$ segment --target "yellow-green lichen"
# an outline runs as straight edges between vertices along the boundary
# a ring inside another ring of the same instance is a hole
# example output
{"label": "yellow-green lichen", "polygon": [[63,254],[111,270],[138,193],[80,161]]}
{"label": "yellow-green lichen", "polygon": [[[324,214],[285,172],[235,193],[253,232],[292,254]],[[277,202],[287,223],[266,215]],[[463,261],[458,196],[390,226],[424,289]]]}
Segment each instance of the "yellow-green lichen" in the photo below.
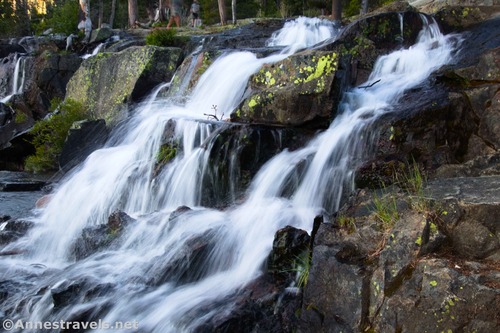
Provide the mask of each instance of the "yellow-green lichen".
{"label": "yellow-green lichen", "polygon": [[249,103],[248,101],[248,106],[249,108],[253,108],[258,105],[258,103],[257,99],[261,99],[260,98],[259,96],[256,96],[254,100],[254,98],[250,99]]}
{"label": "yellow-green lichen", "polygon": [[272,75],[269,71],[265,73],[265,83],[267,86],[271,86],[275,85],[276,81],[274,77]]}
{"label": "yellow-green lichen", "polygon": [[323,76],[323,75],[327,75],[330,74],[335,71],[337,64],[334,60],[336,59],[336,54],[332,54],[330,55],[326,55],[319,58],[314,72],[305,79],[304,82],[306,83],[319,78]]}

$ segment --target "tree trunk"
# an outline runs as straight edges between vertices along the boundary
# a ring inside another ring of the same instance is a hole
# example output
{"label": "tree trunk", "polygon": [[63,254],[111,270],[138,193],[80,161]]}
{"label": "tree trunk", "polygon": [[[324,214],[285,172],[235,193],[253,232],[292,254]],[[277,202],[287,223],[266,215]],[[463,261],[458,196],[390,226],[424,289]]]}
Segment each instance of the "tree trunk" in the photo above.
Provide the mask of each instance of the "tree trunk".
{"label": "tree trunk", "polygon": [[87,18],[87,16],[90,17],[90,5],[89,0],[79,0],[80,7],[82,11],[85,15]]}
{"label": "tree trunk", "polygon": [[146,10],[148,17],[150,23],[153,23],[155,18],[155,10],[154,5],[156,1],[157,0],[148,0],[146,6]]}
{"label": "tree trunk", "polygon": [[136,24],[134,23],[137,21],[138,17],[138,5],[137,0],[128,0],[128,12],[129,20],[128,25],[129,23],[129,28],[133,28]]}
{"label": "tree trunk", "polygon": [[236,12],[236,0],[232,0],[231,4],[232,10],[232,21],[233,25],[236,25],[237,21]]}
{"label": "tree trunk", "polygon": [[368,0],[362,0],[361,5],[361,13],[359,14],[367,14],[368,10]]}
{"label": "tree trunk", "polygon": [[103,0],[99,0],[99,4],[98,2],[99,8],[98,24],[98,28],[102,28],[101,27],[103,23],[103,11],[104,9],[103,4]]}
{"label": "tree trunk", "polygon": [[225,2],[224,0],[218,0],[218,4],[220,17],[221,25],[225,25],[227,21],[226,17]]}
{"label": "tree trunk", "polygon": [[116,8],[116,0],[112,0],[111,11],[109,19],[109,24],[112,29],[113,27],[115,14]]}
{"label": "tree trunk", "polygon": [[341,0],[332,0],[332,19],[335,21],[339,21],[341,20],[342,8],[342,4]]}
{"label": "tree trunk", "polygon": [[15,14],[18,20],[17,29],[21,35],[25,35],[30,34],[31,29],[30,26],[30,19],[28,7],[27,0],[16,0],[15,3]]}

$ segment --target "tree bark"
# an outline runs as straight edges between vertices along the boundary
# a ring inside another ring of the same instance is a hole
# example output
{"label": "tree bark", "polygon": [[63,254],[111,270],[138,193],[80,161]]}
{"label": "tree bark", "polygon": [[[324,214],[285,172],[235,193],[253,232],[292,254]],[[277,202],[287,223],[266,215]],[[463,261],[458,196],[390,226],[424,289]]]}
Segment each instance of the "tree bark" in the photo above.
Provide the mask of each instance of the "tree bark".
{"label": "tree bark", "polygon": [[341,18],[342,10],[342,4],[341,0],[332,0],[332,19],[336,21],[340,21],[342,17]]}
{"label": "tree bark", "polygon": [[80,7],[82,11],[85,15],[87,18],[87,16],[90,17],[90,0],[79,0]]}
{"label": "tree bark", "polygon": [[146,4],[146,10],[150,24],[154,22],[155,14],[155,10],[154,5],[156,2],[156,0],[148,0]]}
{"label": "tree bark", "polygon": [[221,25],[225,25],[227,21],[226,17],[225,2],[224,0],[218,0],[218,4],[220,17]]}
{"label": "tree bark", "polygon": [[233,25],[236,25],[237,21],[236,12],[236,0],[232,0],[231,4],[232,12],[232,21]]}
{"label": "tree bark", "polygon": [[104,11],[103,4],[103,0],[99,0],[98,5],[99,5],[99,9],[98,24],[98,28],[102,28],[101,27],[103,23],[103,9]]}
{"label": "tree bark", "polygon": [[368,11],[368,0],[362,0],[361,5],[361,13],[359,14],[366,14]]}
{"label": "tree bark", "polygon": [[133,28],[135,25],[136,20],[137,22],[138,16],[138,7],[137,0],[128,0],[128,4],[129,28]]}
{"label": "tree bark", "polygon": [[115,14],[116,8],[116,0],[112,0],[111,11],[109,19],[109,24],[112,29],[113,27]]}

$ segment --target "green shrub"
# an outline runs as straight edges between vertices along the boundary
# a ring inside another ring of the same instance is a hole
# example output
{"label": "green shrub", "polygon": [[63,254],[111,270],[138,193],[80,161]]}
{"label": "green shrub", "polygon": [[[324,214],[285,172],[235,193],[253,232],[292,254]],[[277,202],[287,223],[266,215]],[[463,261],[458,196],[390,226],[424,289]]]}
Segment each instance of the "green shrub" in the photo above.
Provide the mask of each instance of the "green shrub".
{"label": "green shrub", "polygon": [[348,17],[356,16],[360,14],[361,6],[361,0],[357,0],[355,1],[348,1],[346,6],[344,6],[343,11],[343,16]]}
{"label": "green shrub", "polygon": [[155,29],[149,33],[146,37],[146,45],[164,46],[181,46],[185,42],[183,38],[176,35],[177,33],[175,29]]}
{"label": "green shrub", "polygon": [[25,170],[36,173],[58,169],[58,161],[59,155],[62,149],[69,130],[74,122],[85,119],[86,118],[85,109],[82,104],[73,100],[67,100],[59,105],[59,110],[55,112],[49,117],[37,122],[31,131],[33,136],[32,143],[36,150],[35,154],[28,157],[25,161]]}
{"label": "green shrub", "polygon": [[29,118],[27,114],[21,111],[16,111],[15,116],[15,123],[17,124],[21,124],[27,122]]}

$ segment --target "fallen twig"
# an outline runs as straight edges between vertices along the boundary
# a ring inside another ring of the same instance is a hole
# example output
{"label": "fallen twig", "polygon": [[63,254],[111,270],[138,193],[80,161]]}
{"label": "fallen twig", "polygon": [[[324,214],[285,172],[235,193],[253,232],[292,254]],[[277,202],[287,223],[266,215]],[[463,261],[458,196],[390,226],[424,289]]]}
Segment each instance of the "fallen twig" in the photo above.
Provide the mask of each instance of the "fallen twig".
{"label": "fallen twig", "polygon": [[369,88],[381,81],[381,79],[378,80],[368,85],[364,86],[359,86],[358,89],[364,88],[365,89]]}

